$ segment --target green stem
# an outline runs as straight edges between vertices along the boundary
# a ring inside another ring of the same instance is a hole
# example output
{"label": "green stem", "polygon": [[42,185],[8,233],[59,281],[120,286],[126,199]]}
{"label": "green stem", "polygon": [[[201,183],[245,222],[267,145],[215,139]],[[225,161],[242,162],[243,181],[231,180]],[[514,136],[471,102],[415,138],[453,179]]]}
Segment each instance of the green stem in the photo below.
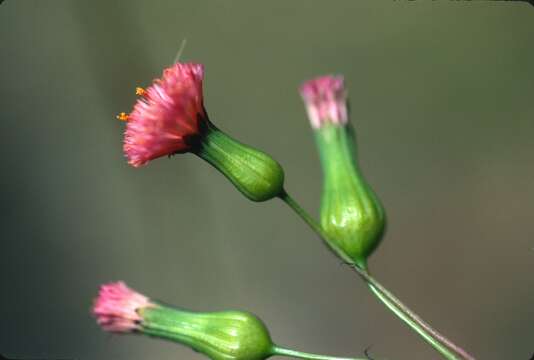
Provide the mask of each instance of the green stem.
{"label": "green stem", "polygon": [[328,241],[328,236],[319,225],[287,192],[283,191],[279,197],[307,223],[321,238],[328,248],[354,269],[366,282],[374,295],[390,310],[416,332],[437,351],[449,360],[474,360],[474,357],[470,355],[464,350],[455,344],[433,328],[405,305],[396,297],[368,273],[368,271],[359,267],[338,248]]}
{"label": "green stem", "polygon": [[[458,359],[475,360],[474,357],[448,339],[442,334],[433,328],[419,316],[405,305],[395,296],[366,271],[361,269],[356,266],[351,266],[367,283],[372,292],[387,306],[393,305],[397,309],[412,322],[417,325],[418,329],[413,327],[416,331],[430,343],[437,341],[454,352],[456,356],[452,359]],[[426,339],[427,335],[431,337],[431,339]],[[406,319],[405,322],[409,322]]]}
{"label": "green stem", "polygon": [[285,356],[303,359],[318,360],[365,360],[363,359],[334,357],[325,355],[320,355],[302,352],[294,350],[287,349],[276,346],[272,348],[273,355]]}
{"label": "green stem", "polygon": [[422,337],[426,341],[434,348],[448,359],[457,359],[457,356],[449,356],[449,352],[447,348],[434,338],[431,334],[426,332],[419,324],[414,321],[401,310],[399,308],[396,304],[392,302],[382,293],[378,289],[372,285],[368,284],[369,288],[377,298],[385,304],[388,309],[389,309]]}

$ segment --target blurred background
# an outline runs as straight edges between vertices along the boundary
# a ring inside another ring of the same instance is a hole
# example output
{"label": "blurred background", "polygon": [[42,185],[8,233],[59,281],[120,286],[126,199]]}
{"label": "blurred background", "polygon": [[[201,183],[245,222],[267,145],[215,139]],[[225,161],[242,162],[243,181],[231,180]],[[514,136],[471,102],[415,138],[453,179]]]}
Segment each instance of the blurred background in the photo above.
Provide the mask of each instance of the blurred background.
{"label": "blurred background", "polygon": [[160,159],[139,170],[128,166],[122,154],[123,124],[114,115],[132,110],[135,86],[147,86],[172,62],[183,39],[188,38],[181,60],[202,62],[206,65],[205,100],[211,119],[226,132],[273,155],[286,168],[286,188],[307,209],[317,215],[322,178],[311,132],[297,88],[302,81],[320,74],[345,74],[364,172],[387,208],[389,232],[370,262],[374,275],[431,324],[481,359],[528,359],[534,351],[534,100],[534,7],[522,2],[390,1],[254,1],[238,0],[142,1],[45,1],[7,0],[0,5],[0,125],[1,177],[0,352],[8,356],[89,359],[204,359],[201,355],[175,344],[134,336],[112,336],[99,330],[89,312],[99,284],[118,279],[155,298],[194,310],[242,309],[254,312],[266,322],[276,342],[302,350],[344,356],[362,356],[367,346],[375,359],[439,359],[438,355],[373,298],[358,277],[327,252],[317,237],[279,200],[253,204],[238,193],[226,179],[192,154]]}

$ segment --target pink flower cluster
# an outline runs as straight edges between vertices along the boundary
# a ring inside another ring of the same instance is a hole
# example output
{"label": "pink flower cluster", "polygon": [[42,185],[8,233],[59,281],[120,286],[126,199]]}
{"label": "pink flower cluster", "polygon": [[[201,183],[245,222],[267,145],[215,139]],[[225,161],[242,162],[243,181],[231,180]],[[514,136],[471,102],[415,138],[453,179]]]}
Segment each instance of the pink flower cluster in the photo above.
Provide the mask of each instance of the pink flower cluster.
{"label": "pink flower cluster", "polygon": [[134,167],[138,167],[153,159],[163,156],[185,152],[191,149],[191,145],[200,133],[201,124],[206,118],[203,103],[202,83],[204,75],[204,68],[202,64],[188,63],[177,63],[163,71],[162,78],[154,80],[153,84],[145,91],[140,92],[141,97],[136,103],[130,115],[121,116],[122,120],[127,120],[123,149],[129,163]]}
{"label": "pink flower cluster", "polygon": [[347,96],[344,86],[344,80],[342,76],[323,76],[305,82],[300,88],[300,93],[304,101],[312,127],[316,129],[327,123],[338,124],[346,124],[348,120],[346,101]]}
{"label": "pink flower cluster", "polygon": [[120,282],[106,284],[101,286],[97,299],[95,301],[92,311],[94,315],[97,319],[97,323],[106,331],[123,333],[138,330],[142,319],[138,313],[138,309],[154,306],[147,297],[127,287],[125,283]]}

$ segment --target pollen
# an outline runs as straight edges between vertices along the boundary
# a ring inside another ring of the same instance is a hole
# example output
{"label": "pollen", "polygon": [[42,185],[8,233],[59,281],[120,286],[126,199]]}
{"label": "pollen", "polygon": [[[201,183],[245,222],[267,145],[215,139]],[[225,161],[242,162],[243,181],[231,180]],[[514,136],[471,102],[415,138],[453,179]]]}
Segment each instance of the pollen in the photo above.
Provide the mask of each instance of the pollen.
{"label": "pollen", "polygon": [[129,115],[124,112],[121,112],[120,114],[116,116],[117,119],[123,121],[128,121],[129,119]]}
{"label": "pollen", "polygon": [[135,92],[136,95],[141,96],[145,96],[147,92],[144,88],[140,87],[136,87]]}

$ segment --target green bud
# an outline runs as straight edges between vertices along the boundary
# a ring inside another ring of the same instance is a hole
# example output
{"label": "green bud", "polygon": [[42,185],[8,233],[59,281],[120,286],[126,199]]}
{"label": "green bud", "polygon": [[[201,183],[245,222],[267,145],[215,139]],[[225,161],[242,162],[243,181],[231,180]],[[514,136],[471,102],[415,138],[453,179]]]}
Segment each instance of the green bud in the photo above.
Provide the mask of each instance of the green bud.
{"label": "green bud", "polygon": [[284,175],[282,167],[271,157],[263,152],[241,143],[233,139],[215,127],[213,124],[209,123],[196,154],[207,161],[228,178],[241,193],[251,200],[260,202],[268,200],[277,196],[283,191]]}
{"label": "green bud", "polygon": [[139,310],[142,318],[141,331],[144,334],[178,342],[188,346],[214,360],[263,360],[272,355],[273,345],[268,331],[262,321],[250,313],[237,311],[232,311],[205,313],[195,313],[157,305]]}
{"label": "green bud", "polygon": [[366,269],[366,260],[380,242],[385,226],[385,216],[383,208],[374,192],[364,179],[354,157],[355,153],[354,137],[348,124],[342,126],[330,124],[326,124],[315,132],[324,174],[324,183],[321,204],[321,226],[328,235],[330,240],[360,266]]}
{"label": "green bud", "polygon": [[306,82],[300,87],[300,92],[305,104],[310,122],[316,136],[316,141],[319,149],[324,178],[321,206],[321,226],[326,234],[327,239],[333,247],[339,249],[360,266],[366,268],[366,260],[380,242],[385,226],[385,215],[382,206],[374,193],[363,177],[357,163],[355,142],[352,129],[348,121],[348,111],[346,101],[346,93],[343,76],[322,76]]}
{"label": "green bud", "polygon": [[102,285],[92,308],[92,313],[103,330],[118,334],[138,333],[180,343],[190,347],[194,350],[204,354],[214,360],[262,360],[275,355],[288,356],[310,360],[325,359],[344,359],[302,352],[277,346],[273,343],[266,327],[260,319],[250,313],[238,311],[233,311],[202,313],[192,312],[174,308],[156,302],[144,295],[130,288],[124,282],[120,281]]}

